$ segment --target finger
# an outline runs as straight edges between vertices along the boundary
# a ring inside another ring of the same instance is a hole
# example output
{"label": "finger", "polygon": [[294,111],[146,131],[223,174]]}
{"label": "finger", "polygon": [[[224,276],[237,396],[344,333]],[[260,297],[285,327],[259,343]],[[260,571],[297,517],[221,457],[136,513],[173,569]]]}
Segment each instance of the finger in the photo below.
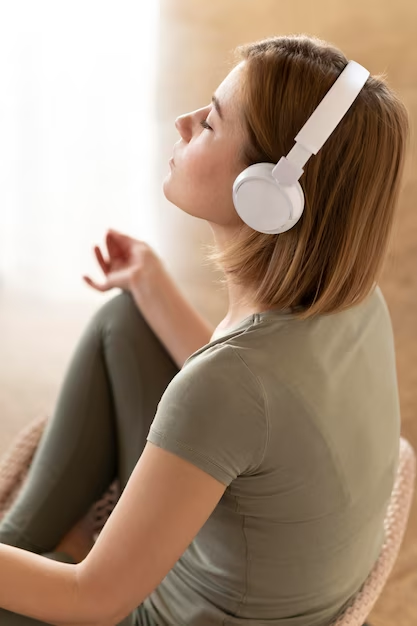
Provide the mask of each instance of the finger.
{"label": "finger", "polygon": [[121,239],[131,240],[132,238],[129,236],[120,232],[120,231],[110,228],[108,230],[108,234],[112,234]]}
{"label": "finger", "polygon": [[106,236],[106,242],[109,252],[112,251],[119,250],[120,246],[120,244],[118,240],[117,239],[117,235],[111,232],[108,232]]}
{"label": "finger", "polygon": [[109,237],[118,245],[124,250],[130,246],[134,242],[138,242],[139,240],[133,238],[114,229],[109,229],[107,235]]}
{"label": "finger", "polygon": [[100,285],[88,277],[84,276],[83,277],[84,281],[90,286],[95,289],[101,292],[106,292],[109,288],[106,284]]}
{"label": "finger", "polygon": [[87,276],[82,276],[83,280],[90,286],[95,289],[99,291],[104,292],[110,289],[110,287],[107,283],[100,285]]}
{"label": "finger", "polygon": [[103,256],[99,247],[95,245],[94,250],[95,254],[99,264],[105,274],[107,274],[110,270],[110,263],[105,260]]}
{"label": "finger", "polygon": [[119,236],[113,233],[109,232],[106,238],[106,242],[108,250],[110,257],[118,258],[122,259],[126,261],[129,255],[129,246],[130,244],[128,240],[121,239]]}

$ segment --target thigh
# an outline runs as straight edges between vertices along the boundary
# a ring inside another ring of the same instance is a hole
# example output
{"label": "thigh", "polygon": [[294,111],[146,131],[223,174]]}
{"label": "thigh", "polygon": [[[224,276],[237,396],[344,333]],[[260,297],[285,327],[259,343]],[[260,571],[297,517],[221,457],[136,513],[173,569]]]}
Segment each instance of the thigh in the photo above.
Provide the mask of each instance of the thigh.
{"label": "thigh", "polygon": [[178,372],[179,368],[143,316],[129,292],[123,292],[105,304],[92,320],[91,325],[100,337],[114,405],[114,412],[116,421],[117,439],[116,443],[118,463],[117,471],[122,491],[123,490],[146,444],[146,438],[160,400],[167,386]]}

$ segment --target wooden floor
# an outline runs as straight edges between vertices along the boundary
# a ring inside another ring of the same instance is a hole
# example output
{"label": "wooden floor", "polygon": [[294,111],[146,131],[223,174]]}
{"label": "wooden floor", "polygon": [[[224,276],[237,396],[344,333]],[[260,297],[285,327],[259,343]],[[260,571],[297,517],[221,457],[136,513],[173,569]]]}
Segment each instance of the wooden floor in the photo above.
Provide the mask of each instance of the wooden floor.
{"label": "wooden floor", "polygon": [[[315,34],[336,44],[351,58],[363,64],[374,74],[386,72],[390,85],[397,90],[409,109],[415,127],[417,120],[417,5],[415,0],[390,2],[354,0],[345,3],[326,0],[304,0],[283,3],[276,0],[161,0],[161,10],[157,114],[159,132],[157,180],[163,180],[173,143],[178,139],[173,123],[177,115],[209,103],[212,93],[228,71],[229,53],[238,44],[276,34],[303,32]],[[69,305],[41,298],[35,299],[9,285],[0,295],[0,377],[1,455],[21,428],[39,414],[51,412],[67,362],[77,338],[90,314],[107,296]],[[412,142],[394,236],[381,283],[391,313],[395,337],[404,436],[417,448],[417,290],[416,281],[417,249],[417,212],[414,201],[417,196],[416,151]],[[208,226],[168,205],[161,193],[156,192],[159,213],[162,248],[173,273],[191,300],[213,323],[217,323],[226,309],[225,295],[214,286],[214,274],[198,262],[202,260],[201,243],[210,239]],[[395,569],[369,620],[375,626],[415,626],[417,620],[417,497],[414,502],[407,532]]]}

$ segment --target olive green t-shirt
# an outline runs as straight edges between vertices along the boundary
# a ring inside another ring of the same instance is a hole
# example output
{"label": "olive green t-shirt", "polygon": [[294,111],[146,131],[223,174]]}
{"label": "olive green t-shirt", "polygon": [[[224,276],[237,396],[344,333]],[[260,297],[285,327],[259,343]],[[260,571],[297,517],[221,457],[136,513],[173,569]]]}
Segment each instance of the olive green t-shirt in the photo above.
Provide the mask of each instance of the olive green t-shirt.
{"label": "olive green t-shirt", "polygon": [[384,536],[383,521],[395,477],[399,453],[400,417],[393,336],[389,313],[381,291],[377,286],[364,302],[342,312],[299,321],[292,314],[269,310],[251,315],[191,355],[163,393],[147,438],[151,442],[182,457],[225,484],[227,489],[206,523],[161,583],[144,601],[144,607],[158,626],[326,626],[364,582],[378,556]]}

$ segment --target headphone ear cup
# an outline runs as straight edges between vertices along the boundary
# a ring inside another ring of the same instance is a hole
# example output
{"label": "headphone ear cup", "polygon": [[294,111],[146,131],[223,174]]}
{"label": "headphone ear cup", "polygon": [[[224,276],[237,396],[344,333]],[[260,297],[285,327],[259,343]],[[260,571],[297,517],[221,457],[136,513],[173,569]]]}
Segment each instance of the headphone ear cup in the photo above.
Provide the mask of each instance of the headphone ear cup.
{"label": "headphone ear cup", "polygon": [[271,234],[282,232],[291,228],[290,222],[296,223],[301,216],[304,205],[304,197],[301,186],[297,183],[291,186],[283,186],[273,177],[272,172],[275,166],[271,163],[258,163],[243,170],[236,179],[233,186],[233,200],[236,211],[243,221],[256,231]]}
{"label": "headphone ear cup", "polygon": [[291,229],[298,222],[302,215],[304,208],[304,193],[301,186],[298,181],[294,185],[286,187],[281,187],[286,190],[286,192],[290,198],[292,203],[293,211],[293,218],[288,220],[285,224],[280,227],[275,229],[269,234],[277,234],[285,232]]}

